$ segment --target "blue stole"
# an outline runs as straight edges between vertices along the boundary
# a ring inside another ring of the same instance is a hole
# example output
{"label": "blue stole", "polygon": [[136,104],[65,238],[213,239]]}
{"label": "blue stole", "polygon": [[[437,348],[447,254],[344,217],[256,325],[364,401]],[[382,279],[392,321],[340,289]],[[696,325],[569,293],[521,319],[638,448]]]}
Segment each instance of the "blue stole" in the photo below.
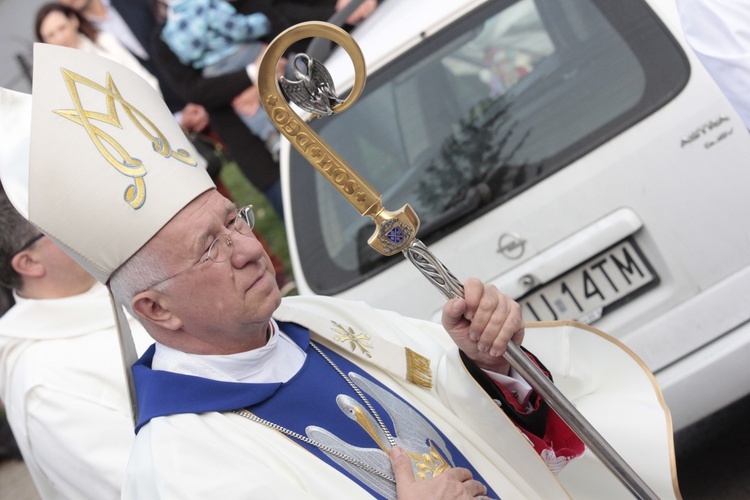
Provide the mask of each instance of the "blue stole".
{"label": "blue stole", "polygon": [[[306,426],[315,425],[326,429],[351,445],[366,448],[377,448],[371,437],[356,423],[341,411],[336,402],[336,395],[344,394],[361,401],[351,387],[317,352],[309,348],[310,338],[309,330],[293,323],[280,323],[281,330],[307,353],[305,362],[297,374],[285,383],[267,383],[257,384],[219,381],[151,369],[155,348],[153,344],[133,366],[139,412],[136,433],[153,418],[182,413],[224,412],[245,408],[260,417],[304,436]],[[411,407],[408,403],[381,384],[362,369],[324,346],[317,345],[345,374],[354,372],[375,383]],[[440,431],[436,429],[444,441],[454,466],[467,468],[472,471],[475,480],[487,484],[458,449]],[[371,494],[379,498],[379,495],[335,462],[324,452],[313,445],[297,440],[296,442],[359,484]],[[386,411],[375,399],[367,397],[393,435],[395,431]],[[487,495],[493,498],[499,497],[489,489]]]}

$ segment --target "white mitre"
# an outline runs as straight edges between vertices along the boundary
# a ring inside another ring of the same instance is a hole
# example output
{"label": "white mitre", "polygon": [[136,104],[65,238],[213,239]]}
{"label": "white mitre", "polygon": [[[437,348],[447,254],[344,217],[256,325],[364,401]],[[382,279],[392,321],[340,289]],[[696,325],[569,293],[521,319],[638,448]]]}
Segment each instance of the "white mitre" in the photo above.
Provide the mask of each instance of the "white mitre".
{"label": "white mitre", "polygon": [[214,187],[191,144],[158,93],[137,75],[121,65],[89,53],[45,44],[36,44],[34,50],[34,74],[29,183],[29,219],[103,283],[107,281],[110,275],[152,237],[179,211],[201,193]]}
{"label": "white mitre", "polygon": [[[110,60],[90,53],[47,44],[34,44],[33,96],[0,89],[0,177],[6,192],[15,208],[100,281],[106,283],[111,275],[146,243],[175,215],[200,194],[215,187],[198,155],[158,93],[147,83],[128,69]],[[122,307],[115,305],[127,373],[131,383],[130,365],[135,361],[135,351]]]}

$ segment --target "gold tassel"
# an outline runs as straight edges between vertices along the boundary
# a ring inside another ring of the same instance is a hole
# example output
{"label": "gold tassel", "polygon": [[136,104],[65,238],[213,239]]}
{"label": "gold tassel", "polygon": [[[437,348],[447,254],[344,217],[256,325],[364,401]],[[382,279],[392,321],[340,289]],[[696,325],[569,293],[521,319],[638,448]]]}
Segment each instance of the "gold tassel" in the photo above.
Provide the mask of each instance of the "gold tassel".
{"label": "gold tassel", "polygon": [[429,359],[415,352],[408,348],[405,348],[407,367],[407,380],[417,385],[428,389],[432,389],[432,376]]}

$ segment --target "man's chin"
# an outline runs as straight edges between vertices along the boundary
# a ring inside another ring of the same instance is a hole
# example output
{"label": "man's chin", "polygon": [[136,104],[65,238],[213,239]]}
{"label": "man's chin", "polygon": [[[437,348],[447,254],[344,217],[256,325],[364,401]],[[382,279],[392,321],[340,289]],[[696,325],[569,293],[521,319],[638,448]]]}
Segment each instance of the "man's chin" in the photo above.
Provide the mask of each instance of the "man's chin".
{"label": "man's chin", "polygon": [[257,280],[256,280],[246,292],[251,294],[263,296],[260,300],[270,300],[274,305],[274,310],[280,304],[281,298],[281,293],[273,275],[267,272]]}

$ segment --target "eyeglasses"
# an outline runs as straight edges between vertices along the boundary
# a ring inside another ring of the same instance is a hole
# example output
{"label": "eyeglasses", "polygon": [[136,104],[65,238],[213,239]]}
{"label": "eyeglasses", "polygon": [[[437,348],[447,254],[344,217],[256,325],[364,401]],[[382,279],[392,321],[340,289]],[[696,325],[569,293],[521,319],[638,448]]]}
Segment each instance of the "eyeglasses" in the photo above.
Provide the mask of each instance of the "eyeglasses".
{"label": "eyeglasses", "polygon": [[17,250],[16,254],[21,252],[29,248],[34,244],[40,239],[46,235],[42,233],[40,233],[35,236],[29,240],[18,250]]}
{"label": "eyeglasses", "polygon": [[[209,246],[205,256],[192,266],[157,282],[147,288],[152,288],[194,268],[206,262],[211,261],[218,263],[226,261],[231,257],[233,249],[233,242],[229,234],[223,234],[214,239]],[[254,227],[255,219],[252,205],[248,205],[239,209],[233,224],[234,230],[243,235],[250,235]]]}

